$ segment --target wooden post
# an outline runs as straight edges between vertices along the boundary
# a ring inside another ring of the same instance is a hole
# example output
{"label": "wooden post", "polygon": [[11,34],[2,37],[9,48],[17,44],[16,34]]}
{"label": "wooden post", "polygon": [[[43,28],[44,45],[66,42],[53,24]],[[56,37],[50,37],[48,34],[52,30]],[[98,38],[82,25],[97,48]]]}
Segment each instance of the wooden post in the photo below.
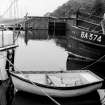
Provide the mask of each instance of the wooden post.
{"label": "wooden post", "polygon": [[2,47],[4,47],[4,33],[2,28]]}
{"label": "wooden post", "polygon": [[76,13],[76,26],[78,26],[78,22],[79,14],[79,8]]}
{"label": "wooden post", "polygon": [[14,61],[15,49],[10,49],[12,50],[7,50],[7,56],[6,65],[6,69],[10,71],[14,71],[14,67],[13,64],[14,66]]}
{"label": "wooden post", "polygon": [[101,25],[104,36],[105,34],[105,12],[104,14],[102,22],[101,20]]}
{"label": "wooden post", "polygon": [[13,31],[13,44],[15,44],[15,28],[16,28],[14,24]]}

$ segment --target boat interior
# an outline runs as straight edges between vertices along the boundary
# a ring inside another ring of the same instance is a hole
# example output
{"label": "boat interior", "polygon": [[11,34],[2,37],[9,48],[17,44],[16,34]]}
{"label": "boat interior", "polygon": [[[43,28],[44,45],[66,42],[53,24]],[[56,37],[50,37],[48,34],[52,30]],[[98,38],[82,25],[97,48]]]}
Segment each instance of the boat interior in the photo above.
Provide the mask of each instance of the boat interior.
{"label": "boat interior", "polygon": [[88,72],[76,72],[78,73],[74,72],[68,72],[60,73],[62,72],[58,73],[28,73],[30,72],[26,73],[22,73],[21,71],[21,73],[17,72],[19,73],[14,73],[14,75],[19,76],[17,77],[24,79],[22,80],[27,80],[32,82],[33,84],[34,82],[37,83],[50,86],[61,87],[68,87],[79,86],[87,84],[90,84],[96,82],[102,81],[102,79],[94,74],[92,74]]}

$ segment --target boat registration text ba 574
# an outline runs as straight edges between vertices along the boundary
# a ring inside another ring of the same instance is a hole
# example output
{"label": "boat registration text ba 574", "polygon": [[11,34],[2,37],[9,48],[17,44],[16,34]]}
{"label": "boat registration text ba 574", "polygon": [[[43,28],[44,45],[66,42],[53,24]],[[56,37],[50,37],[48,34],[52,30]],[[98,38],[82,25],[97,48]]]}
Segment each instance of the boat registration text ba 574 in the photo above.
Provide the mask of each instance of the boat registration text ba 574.
{"label": "boat registration text ba 574", "polygon": [[101,42],[102,40],[102,36],[100,35],[95,34],[86,32],[85,31],[81,31],[80,36],[81,38],[86,39],[93,41]]}

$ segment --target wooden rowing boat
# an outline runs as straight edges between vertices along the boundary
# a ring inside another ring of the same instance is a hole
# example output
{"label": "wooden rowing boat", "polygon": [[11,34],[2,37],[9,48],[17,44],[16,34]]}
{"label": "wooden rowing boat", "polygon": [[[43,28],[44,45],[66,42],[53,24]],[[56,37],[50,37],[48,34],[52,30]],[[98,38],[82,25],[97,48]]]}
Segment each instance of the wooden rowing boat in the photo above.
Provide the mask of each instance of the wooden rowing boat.
{"label": "wooden rowing boat", "polygon": [[15,87],[16,87],[16,89],[28,92],[39,95],[41,95],[45,96],[47,93],[49,96],[56,97],[70,97],[79,96],[85,94],[86,94],[95,90],[99,88],[101,88],[103,80],[103,79],[98,76],[92,72],[88,70],[76,70],[72,71],[15,71],[10,72],[11,77]]}

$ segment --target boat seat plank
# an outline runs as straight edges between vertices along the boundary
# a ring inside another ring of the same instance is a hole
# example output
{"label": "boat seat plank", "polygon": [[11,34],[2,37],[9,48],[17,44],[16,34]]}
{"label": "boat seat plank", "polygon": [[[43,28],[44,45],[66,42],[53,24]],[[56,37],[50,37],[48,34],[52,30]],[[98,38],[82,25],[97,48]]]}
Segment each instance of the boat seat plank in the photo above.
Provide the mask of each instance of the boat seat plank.
{"label": "boat seat plank", "polygon": [[54,76],[50,75],[46,75],[47,79],[49,85],[58,86],[66,86],[66,85],[62,80],[62,79],[57,77],[53,75]]}
{"label": "boat seat plank", "polygon": [[61,86],[65,87],[70,86],[76,86],[85,84],[85,82],[81,79],[83,78],[79,78],[78,80],[78,77],[74,77],[68,78],[58,77],[54,75],[46,75],[47,77],[47,81],[48,85],[55,86],[60,86],[61,88]]}

